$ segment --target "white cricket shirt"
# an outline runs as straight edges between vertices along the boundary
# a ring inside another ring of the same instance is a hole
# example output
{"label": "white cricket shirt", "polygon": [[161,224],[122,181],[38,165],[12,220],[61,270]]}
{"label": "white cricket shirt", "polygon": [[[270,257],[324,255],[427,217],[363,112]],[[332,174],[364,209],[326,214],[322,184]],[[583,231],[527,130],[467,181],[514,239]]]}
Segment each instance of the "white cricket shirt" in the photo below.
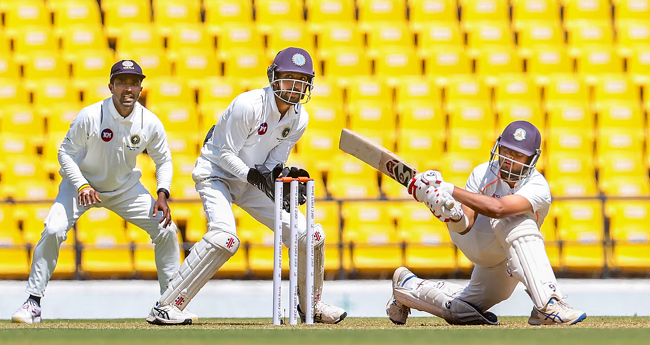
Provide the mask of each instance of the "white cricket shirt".
{"label": "white cricket shirt", "polygon": [[271,169],[278,163],[286,163],[291,150],[307,128],[309,115],[301,105],[291,106],[282,119],[277,107],[275,96],[270,86],[265,88],[248,91],[237,96],[231,103],[217,123],[208,134],[205,141],[193,172],[193,176],[196,181],[211,177],[231,179],[235,178],[247,182],[247,172],[257,164],[264,164]]}
{"label": "white cricket shirt", "polygon": [[97,191],[109,195],[119,194],[136,184],[142,174],[136,167],[136,157],[146,149],[148,154],[156,164],[157,187],[170,190],[173,169],[164,126],[157,116],[137,102],[131,114],[125,118],[119,114],[111,97],[82,109],[73,121],[67,134],[59,149],[60,174],[64,178],[68,178],[77,189],[87,183]]}
{"label": "white cricket shirt", "polygon": [[513,189],[505,182],[496,176],[490,169],[490,164],[499,164],[495,161],[491,163],[484,163],[476,167],[472,172],[467,181],[465,188],[468,191],[489,196],[497,199],[511,194],[521,195],[531,203],[533,210],[527,214],[538,223],[539,228],[548,214],[551,202],[551,193],[546,179],[536,170],[526,179],[521,184],[517,183]]}

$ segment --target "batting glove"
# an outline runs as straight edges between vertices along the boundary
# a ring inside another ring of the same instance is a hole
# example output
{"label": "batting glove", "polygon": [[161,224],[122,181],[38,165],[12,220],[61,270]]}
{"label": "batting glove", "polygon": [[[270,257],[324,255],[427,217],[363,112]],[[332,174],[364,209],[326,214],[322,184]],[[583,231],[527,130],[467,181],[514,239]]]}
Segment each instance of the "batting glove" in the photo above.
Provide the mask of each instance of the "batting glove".
{"label": "batting glove", "polygon": [[423,202],[429,188],[436,188],[444,190],[450,195],[453,195],[454,185],[444,181],[440,172],[435,170],[428,170],[414,176],[409,183],[408,187],[408,193],[412,195],[417,202]]}
{"label": "batting glove", "polygon": [[[424,203],[431,211],[436,218],[443,222],[447,222],[452,221],[456,222],[462,219],[464,215],[461,204],[456,201],[447,191],[439,188],[430,188],[424,199]],[[450,208],[449,206],[453,204]]]}

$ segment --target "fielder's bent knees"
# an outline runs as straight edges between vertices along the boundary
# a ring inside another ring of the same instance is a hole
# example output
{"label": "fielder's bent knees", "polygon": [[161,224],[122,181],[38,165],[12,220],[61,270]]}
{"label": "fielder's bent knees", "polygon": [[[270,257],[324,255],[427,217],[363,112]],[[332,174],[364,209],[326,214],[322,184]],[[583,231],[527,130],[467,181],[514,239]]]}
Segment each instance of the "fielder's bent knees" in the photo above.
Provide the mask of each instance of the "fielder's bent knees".
{"label": "fielder's bent knees", "polygon": [[177,227],[176,225],[173,221],[171,224],[166,227],[163,227],[163,225],[159,223],[158,230],[158,235],[151,239],[153,243],[157,243],[162,242],[166,240],[177,238]]}
{"label": "fielder's bent knees", "polygon": [[63,239],[64,241],[67,237],[67,232],[70,227],[68,221],[59,220],[51,221],[48,218],[44,223],[44,230],[41,236],[51,236],[53,235]]}

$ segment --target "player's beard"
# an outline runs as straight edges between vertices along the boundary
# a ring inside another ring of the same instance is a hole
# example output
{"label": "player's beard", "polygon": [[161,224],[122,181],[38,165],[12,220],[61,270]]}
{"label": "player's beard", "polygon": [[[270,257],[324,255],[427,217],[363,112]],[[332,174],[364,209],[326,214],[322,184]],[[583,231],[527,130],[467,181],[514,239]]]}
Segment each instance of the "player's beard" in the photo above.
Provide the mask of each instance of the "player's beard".
{"label": "player's beard", "polygon": [[523,173],[525,167],[518,164],[518,167],[513,167],[512,166],[513,162],[507,162],[508,164],[507,166],[501,157],[500,159],[500,167],[499,171],[500,173],[500,177],[505,180],[512,181],[516,181],[520,180]]}

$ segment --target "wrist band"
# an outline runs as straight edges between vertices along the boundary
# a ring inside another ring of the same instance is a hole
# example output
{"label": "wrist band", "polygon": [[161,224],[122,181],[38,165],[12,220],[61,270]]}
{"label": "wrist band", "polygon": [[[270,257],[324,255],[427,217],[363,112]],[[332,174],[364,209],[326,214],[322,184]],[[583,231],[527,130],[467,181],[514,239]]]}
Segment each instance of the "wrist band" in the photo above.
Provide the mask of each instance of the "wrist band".
{"label": "wrist band", "polygon": [[91,186],[89,184],[86,184],[82,185],[82,186],[78,188],[78,193],[83,189]]}
{"label": "wrist band", "polygon": [[157,190],[157,194],[160,194],[158,193],[163,192],[168,200],[170,195],[170,194],[168,190],[164,188],[160,188]]}

